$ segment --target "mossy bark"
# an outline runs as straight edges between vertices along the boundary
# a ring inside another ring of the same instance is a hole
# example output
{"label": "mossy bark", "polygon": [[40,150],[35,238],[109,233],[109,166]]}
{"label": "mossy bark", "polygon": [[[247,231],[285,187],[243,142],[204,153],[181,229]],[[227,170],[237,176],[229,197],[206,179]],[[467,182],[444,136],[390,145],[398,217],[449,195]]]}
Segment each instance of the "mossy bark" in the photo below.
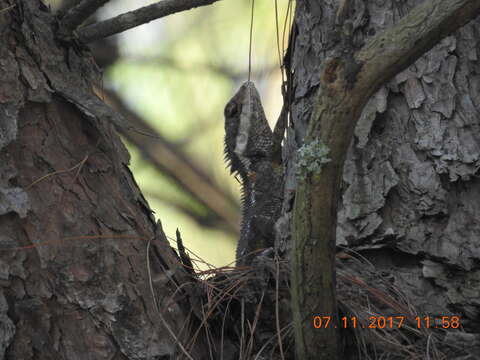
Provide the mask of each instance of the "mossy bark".
{"label": "mossy bark", "polygon": [[324,64],[316,103],[305,138],[306,144],[317,138],[330,149],[330,160],[319,173],[308,175],[299,179],[296,192],[293,221],[292,288],[292,308],[295,328],[296,354],[299,359],[338,359],[341,352],[338,325],[335,321],[326,329],[313,329],[312,320],[315,315],[331,316],[334,320],[338,316],[335,294],[335,237],[337,214],[337,203],[344,161],[353,136],[355,126],[367,101],[382,84],[414,62],[420,56],[442,39],[473,19],[480,12],[480,4],[476,1],[437,1],[423,2],[394,26],[375,36],[358,51],[345,45],[350,42],[340,34],[343,57],[336,55],[329,58]]}

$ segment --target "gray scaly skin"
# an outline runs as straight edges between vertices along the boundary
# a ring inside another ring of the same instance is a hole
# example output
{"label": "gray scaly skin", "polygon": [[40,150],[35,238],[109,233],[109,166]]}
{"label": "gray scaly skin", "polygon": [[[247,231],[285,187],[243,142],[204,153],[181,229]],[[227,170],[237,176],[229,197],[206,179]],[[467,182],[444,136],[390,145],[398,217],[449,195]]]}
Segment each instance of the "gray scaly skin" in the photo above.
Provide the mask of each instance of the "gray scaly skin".
{"label": "gray scaly skin", "polygon": [[279,154],[274,152],[282,147],[277,145],[264,113],[259,94],[252,82],[245,82],[225,107],[225,157],[232,174],[240,176],[242,187],[242,216],[241,231],[236,254],[237,266],[249,265],[259,250],[274,246],[274,225],[280,214],[282,202],[283,188],[283,170]]}

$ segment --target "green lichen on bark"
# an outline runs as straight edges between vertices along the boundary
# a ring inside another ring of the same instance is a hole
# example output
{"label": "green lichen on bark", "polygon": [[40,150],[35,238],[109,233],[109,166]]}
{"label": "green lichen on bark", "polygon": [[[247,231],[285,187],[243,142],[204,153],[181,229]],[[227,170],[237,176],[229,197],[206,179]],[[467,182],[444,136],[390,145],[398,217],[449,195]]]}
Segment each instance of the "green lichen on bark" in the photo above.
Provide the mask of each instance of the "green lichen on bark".
{"label": "green lichen on bark", "polygon": [[299,179],[305,178],[307,174],[319,174],[324,164],[330,162],[331,160],[328,156],[330,149],[323,143],[317,139],[305,144],[301,148],[297,150],[298,158],[296,166],[296,174]]}

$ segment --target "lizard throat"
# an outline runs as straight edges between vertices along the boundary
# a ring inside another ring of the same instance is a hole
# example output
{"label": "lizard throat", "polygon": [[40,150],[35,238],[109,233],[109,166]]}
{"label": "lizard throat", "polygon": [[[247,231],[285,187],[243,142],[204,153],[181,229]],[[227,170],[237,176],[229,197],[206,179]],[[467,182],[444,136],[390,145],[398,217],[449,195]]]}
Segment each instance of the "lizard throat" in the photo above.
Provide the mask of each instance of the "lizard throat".
{"label": "lizard throat", "polygon": [[251,125],[251,121],[253,112],[253,105],[250,85],[246,90],[246,99],[244,102],[240,116],[238,131],[235,142],[235,147],[234,152],[238,157],[248,172],[249,170],[250,172],[251,162],[245,155],[247,149],[247,145],[249,140],[249,134]]}

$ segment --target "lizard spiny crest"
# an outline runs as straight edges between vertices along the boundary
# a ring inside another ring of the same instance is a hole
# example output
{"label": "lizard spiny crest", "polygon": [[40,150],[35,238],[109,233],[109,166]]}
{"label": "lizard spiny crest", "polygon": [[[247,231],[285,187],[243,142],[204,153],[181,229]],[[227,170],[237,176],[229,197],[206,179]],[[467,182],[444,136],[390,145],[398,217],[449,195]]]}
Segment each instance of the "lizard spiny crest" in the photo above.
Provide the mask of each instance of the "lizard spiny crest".
{"label": "lizard spiny crest", "polygon": [[253,171],[253,163],[259,160],[269,158],[271,154],[273,142],[272,133],[269,126],[261,103],[259,94],[252,82],[247,81],[241,87],[225,107],[225,156],[230,166],[231,173],[237,173],[243,178]]}
{"label": "lizard spiny crest", "polygon": [[273,135],[266,118],[258,92],[252,82],[245,82],[225,107],[225,157],[229,165],[231,173],[240,175],[242,188],[242,220],[240,236],[237,248],[237,265],[248,265],[256,251],[265,248],[272,247],[274,243],[274,223],[280,213],[283,190],[283,178],[282,167],[274,164],[272,160],[273,148]]}

